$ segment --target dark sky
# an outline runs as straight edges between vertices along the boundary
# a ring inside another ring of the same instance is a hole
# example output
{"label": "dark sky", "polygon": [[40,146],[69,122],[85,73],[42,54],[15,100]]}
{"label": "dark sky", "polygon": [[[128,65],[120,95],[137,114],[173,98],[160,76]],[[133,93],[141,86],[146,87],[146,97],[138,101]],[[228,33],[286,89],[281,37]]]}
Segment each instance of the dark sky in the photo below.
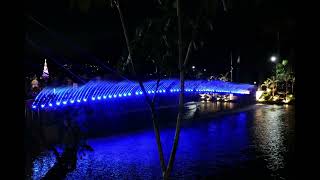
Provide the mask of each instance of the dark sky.
{"label": "dark sky", "polygon": [[[227,1],[228,7],[228,12],[224,12],[220,3],[217,15],[213,20],[213,31],[205,35],[206,39],[205,46],[192,54],[189,65],[195,65],[199,68],[205,68],[216,74],[224,73],[229,70],[230,58],[230,52],[233,51],[234,63],[239,55],[242,63],[237,67],[240,68],[236,80],[243,82],[253,83],[253,81],[260,81],[270,74],[272,68],[272,64],[269,60],[270,56],[277,52],[277,32],[280,32],[280,50],[282,58],[287,58],[291,64],[294,60],[295,28],[295,19],[294,19],[290,1],[286,0],[270,1],[272,0],[242,0],[240,1],[232,0]],[[31,20],[27,20],[27,30],[26,35],[34,42],[41,46],[42,50],[36,49],[30,45],[26,45],[26,65],[37,64],[43,63],[44,53],[43,48],[61,56],[66,57],[66,59],[59,59],[60,63],[75,62],[91,62],[93,55],[104,61],[110,60],[112,64],[118,60],[121,54],[125,49],[125,42],[123,36],[118,14],[116,10],[109,7],[105,0],[92,0],[91,6],[86,13],[80,12],[79,8],[70,8],[69,1],[58,1],[48,0],[44,1],[34,0],[30,0],[27,9],[27,16],[31,16],[50,29],[51,34]],[[124,15],[128,24],[129,30],[133,29],[139,21],[146,16],[153,13],[148,7],[152,5],[153,0],[137,0],[135,1],[124,1],[123,6]],[[77,48],[88,50],[91,55],[83,55],[84,51]]]}

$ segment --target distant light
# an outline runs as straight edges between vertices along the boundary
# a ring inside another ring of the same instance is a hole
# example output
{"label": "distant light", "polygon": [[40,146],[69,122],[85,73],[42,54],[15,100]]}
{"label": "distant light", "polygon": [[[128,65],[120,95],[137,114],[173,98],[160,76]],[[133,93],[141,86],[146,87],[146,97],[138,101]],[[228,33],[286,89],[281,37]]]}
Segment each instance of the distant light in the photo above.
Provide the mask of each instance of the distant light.
{"label": "distant light", "polygon": [[114,98],[118,97],[116,96],[118,95],[113,95]]}
{"label": "distant light", "polygon": [[99,100],[102,98],[99,96],[98,99]]}
{"label": "distant light", "polygon": [[122,95],[126,97],[128,95],[125,93]]}
{"label": "distant light", "polygon": [[83,99],[84,102],[88,101],[86,100],[88,99]]}
{"label": "distant light", "polygon": [[152,91],[148,91],[148,94],[152,93],[150,92]]}
{"label": "distant light", "polygon": [[34,109],[38,106],[33,105],[32,108],[34,108]]}
{"label": "distant light", "polygon": [[254,81],[254,84],[256,84],[256,81]]}
{"label": "distant light", "polygon": [[206,69],[202,70],[205,72],[206,72]]}
{"label": "distant light", "polygon": [[70,101],[73,105],[74,101],[74,100],[70,100]]}
{"label": "distant light", "polygon": [[67,101],[63,101],[63,104],[67,104]]}
{"label": "distant light", "polygon": [[95,99],[95,97],[90,98],[94,101]]}
{"label": "distant light", "polygon": [[112,98],[112,96],[110,95],[108,95],[108,98]]}
{"label": "distant light", "polygon": [[139,92],[135,92],[136,95],[139,95]]}
{"label": "distant light", "polygon": [[106,99],[106,96],[103,96],[103,99]]}
{"label": "distant light", "polygon": [[167,91],[163,90],[164,93]]}
{"label": "distant light", "polygon": [[52,107],[52,104],[50,102],[49,106]]}
{"label": "distant light", "polygon": [[41,105],[42,108],[46,107],[44,106],[46,105]]}
{"label": "distant light", "polygon": [[128,96],[131,96],[131,93],[128,93]]}
{"label": "distant light", "polygon": [[273,62],[274,62],[278,59],[274,56],[273,56],[269,59]]}
{"label": "distant light", "polygon": [[151,93],[154,93],[154,91],[151,91]]}
{"label": "distant light", "polygon": [[57,104],[59,107],[60,103],[61,102],[56,102],[56,106]]}
{"label": "distant light", "polygon": [[78,99],[77,102],[80,103],[81,101],[82,100]]}
{"label": "distant light", "polygon": [[139,94],[142,95],[144,93],[140,92]]}
{"label": "distant light", "polygon": [[195,66],[192,66],[192,69],[195,69]]}
{"label": "distant light", "polygon": [[122,97],[122,94],[119,94],[119,97]]}

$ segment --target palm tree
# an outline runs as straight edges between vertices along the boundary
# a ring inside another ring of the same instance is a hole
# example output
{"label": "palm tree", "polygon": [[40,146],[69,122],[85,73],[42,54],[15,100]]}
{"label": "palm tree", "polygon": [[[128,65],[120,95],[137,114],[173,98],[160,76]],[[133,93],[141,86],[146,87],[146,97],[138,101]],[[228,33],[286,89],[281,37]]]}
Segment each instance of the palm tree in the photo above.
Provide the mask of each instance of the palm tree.
{"label": "palm tree", "polygon": [[261,84],[261,88],[265,87],[268,88],[269,88],[270,84],[271,86],[271,81],[273,81],[269,78],[262,83],[264,84]]}
{"label": "palm tree", "polygon": [[283,80],[285,83],[285,96],[287,99],[288,87],[288,83],[291,79],[291,78],[290,74],[286,73],[285,75],[284,73]]}

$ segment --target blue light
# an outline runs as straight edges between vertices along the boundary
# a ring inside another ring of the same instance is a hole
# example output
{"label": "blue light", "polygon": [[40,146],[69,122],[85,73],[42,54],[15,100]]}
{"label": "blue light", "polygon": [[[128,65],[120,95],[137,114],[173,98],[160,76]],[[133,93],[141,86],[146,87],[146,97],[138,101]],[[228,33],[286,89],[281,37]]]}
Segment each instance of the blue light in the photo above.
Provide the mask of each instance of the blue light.
{"label": "blue light", "polygon": [[44,108],[46,106],[42,104],[41,107]]}
{"label": "blue light", "polygon": [[52,104],[50,102],[49,106],[52,107]]}
{"label": "blue light", "polygon": [[60,104],[60,102],[56,102],[56,105],[59,106]]}
{"label": "blue light", "polygon": [[[137,82],[127,81],[116,82],[106,81],[91,81],[79,88],[64,87],[59,89],[55,88],[55,92],[56,96],[52,96],[52,89],[48,88],[40,92],[36,98],[36,101],[32,104],[32,108],[42,107],[40,105],[45,105],[47,107],[53,107],[48,104],[50,103],[60,105],[60,102],[64,104],[72,104],[76,101],[81,104],[81,101],[86,102],[88,97],[94,101],[97,97],[98,100],[103,99],[109,98],[124,97],[131,96],[131,93],[137,95],[143,95],[143,93]],[[189,80],[188,80],[185,80],[185,92],[190,92],[195,91],[199,93],[210,92],[230,93],[239,94],[250,94],[254,89],[255,85],[245,84],[240,84],[228,82],[218,81]],[[150,81],[146,82],[145,86],[148,94],[154,93],[177,92],[181,92],[178,79],[162,79],[158,90],[154,91],[150,88],[154,87],[155,81]]]}

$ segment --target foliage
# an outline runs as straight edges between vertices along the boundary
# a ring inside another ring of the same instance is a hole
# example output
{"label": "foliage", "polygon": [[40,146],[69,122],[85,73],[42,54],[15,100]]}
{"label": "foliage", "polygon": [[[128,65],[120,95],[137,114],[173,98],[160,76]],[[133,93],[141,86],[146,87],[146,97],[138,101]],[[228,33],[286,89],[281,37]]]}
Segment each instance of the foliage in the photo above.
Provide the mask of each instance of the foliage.
{"label": "foliage", "polygon": [[[164,0],[155,2],[154,11],[156,15],[150,15],[143,19],[137,27],[129,27],[135,29],[133,38],[130,44],[132,47],[133,55],[136,62],[137,72],[139,72],[140,76],[147,73],[157,73],[161,75],[166,74],[176,74],[178,64],[175,60],[178,55],[177,23],[175,1]],[[182,24],[183,34],[186,37],[182,44],[185,52],[189,44],[192,40],[192,49],[196,50],[205,44],[205,38],[200,36],[198,32],[208,31],[212,31],[213,27],[209,16],[214,11],[210,11],[203,5],[206,5],[212,1],[204,0],[202,2],[203,7],[197,2],[192,3],[193,10],[185,8],[182,18],[187,22]],[[119,69],[128,73],[129,66],[128,59],[128,54],[126,53],[119,59],[121,60]],[[212,5],[211,9],[215,7]],[[202,12],[203,10],[207,11]]]}

